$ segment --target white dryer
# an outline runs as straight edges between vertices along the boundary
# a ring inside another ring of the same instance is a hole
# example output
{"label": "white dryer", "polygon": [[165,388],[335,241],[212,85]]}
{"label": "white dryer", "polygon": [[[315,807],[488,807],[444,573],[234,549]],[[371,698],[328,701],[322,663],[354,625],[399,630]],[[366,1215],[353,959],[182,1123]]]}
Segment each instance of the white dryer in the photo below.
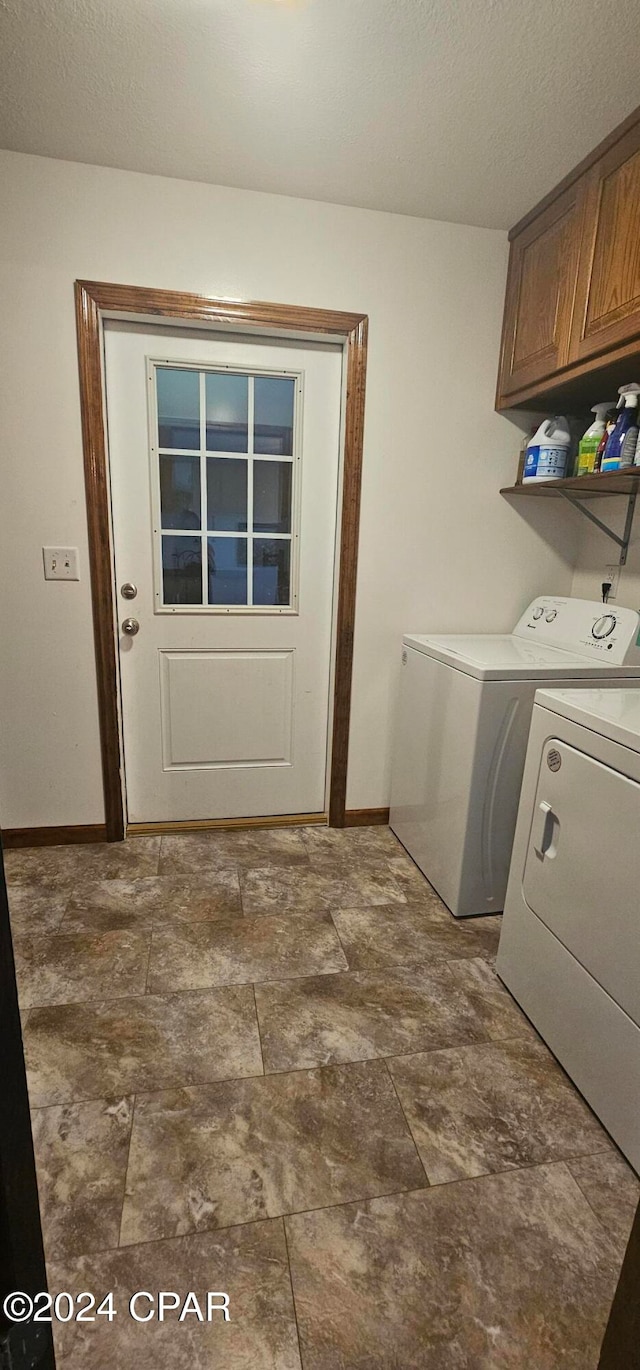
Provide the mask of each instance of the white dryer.
{"label": "white dryer", "polygon": [[497,965],[501,977],[632,1164],[640,1168],[640,688],[537,692],[535,699]]}
{"label": "white dryer", "polygon": [[566,597],[539,596],[529,606],[510,635],[407,636],[403,639],[401,685],[393,761],[390,826],[454,915],[458,917],[500,912],[503,908],[534,693],[542,685],[590,685],[627,680],[640,682],[640,616],[634,611]]}

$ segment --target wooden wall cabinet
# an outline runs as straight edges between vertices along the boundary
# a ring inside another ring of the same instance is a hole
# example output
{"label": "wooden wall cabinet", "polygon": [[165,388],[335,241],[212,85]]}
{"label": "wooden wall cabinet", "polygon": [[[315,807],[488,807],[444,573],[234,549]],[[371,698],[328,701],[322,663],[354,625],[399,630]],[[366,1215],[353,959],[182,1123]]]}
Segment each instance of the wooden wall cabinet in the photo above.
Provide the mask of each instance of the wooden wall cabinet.
{"label": "wooden wall cabinet", "polygon": [[569,359],[579,361],[640,336],[640,125],[619,142],[597,162],[584,179],[587,187],[587,207],[582,238]]}
{"label": "wooden wall cabinet", "polygon": [[[497,399],[498,409],[519,405],[550,409],[566,390],[567,398],[595,394],[598,371],[610,394],[613,380],[640,379],[640,113],[639,109],[512,231]],[[638,362],[629,372],[629,361]],[[616,373],[616,362],[624,369]]]}
{"label": "wooden wall cabinet", "polygon": [[580,246],[585,194],[583,186],[575,186],[559,197],[513,240],[511,247],[504,321],[500,387],[504,397],[517,392],[554,373],[567,364],[570,346],[573,301]]}

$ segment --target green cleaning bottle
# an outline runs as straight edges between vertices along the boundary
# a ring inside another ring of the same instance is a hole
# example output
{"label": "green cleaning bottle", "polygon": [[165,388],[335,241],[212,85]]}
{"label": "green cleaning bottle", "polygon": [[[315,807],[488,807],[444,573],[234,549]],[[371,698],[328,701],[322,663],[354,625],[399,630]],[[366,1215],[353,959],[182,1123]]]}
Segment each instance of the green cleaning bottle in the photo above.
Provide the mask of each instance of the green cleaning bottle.
{"label": "green cleaning bottle", "polygon": [[579,444],[576,471],[577,476],[592,474],[595,468],[596,455],[602,438],[605,432],[606,416],[609,410],[616,407],[610,402],[602,402],[593,406],[591,411],[596,417],[584,434]]}

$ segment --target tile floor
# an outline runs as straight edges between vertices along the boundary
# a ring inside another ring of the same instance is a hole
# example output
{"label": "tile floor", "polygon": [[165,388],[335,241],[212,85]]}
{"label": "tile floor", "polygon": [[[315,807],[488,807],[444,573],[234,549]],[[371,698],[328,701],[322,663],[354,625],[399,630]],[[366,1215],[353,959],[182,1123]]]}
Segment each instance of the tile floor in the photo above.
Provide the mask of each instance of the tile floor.
{"label": "tile floor", "polygon": [[[500,918],[455,923],[388,829],[308,828],[138,838],[121,845],[9,851],[6,858],[50,1288],[115,1294],[119,1317],[55,1328],[61,1370],[210,1370],[559,1370],[593,1370],[640,1187],[637,1179],[493,973]],[[135,1290],[195,1291],[204,1307],[207,1289],[229,1293],[231,1320],[136,1323],[126,1314],[128,1295]]]}

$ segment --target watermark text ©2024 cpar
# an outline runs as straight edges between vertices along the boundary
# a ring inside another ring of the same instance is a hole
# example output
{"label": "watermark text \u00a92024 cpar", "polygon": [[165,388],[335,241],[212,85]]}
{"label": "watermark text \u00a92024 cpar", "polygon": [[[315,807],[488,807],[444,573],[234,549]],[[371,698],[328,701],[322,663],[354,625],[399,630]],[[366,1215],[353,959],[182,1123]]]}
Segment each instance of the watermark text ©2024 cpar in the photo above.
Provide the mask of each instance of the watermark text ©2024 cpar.
{"label": "watermark text \u00a92024 cpar", "polygon": [[86,1290],[74,1296],[66,1290],[54,1295],[44,1291],[33,1296],[17,1290],[5,1297],[2,1307],[6,1318],[13,1323],[72,1322],[94,1322],[100,1317],[111,1323],[120,1313],[139,1323],[163,1322],[171,1320],[179,1323],[194,1319],[198,1322],[231,1321],[228,1293],[209,1291],[199,1295],[192,1291],[182,1294],[172,1291],[151,1292],[140,1290],[128,1296],[110,1291],[98,1298]]}

